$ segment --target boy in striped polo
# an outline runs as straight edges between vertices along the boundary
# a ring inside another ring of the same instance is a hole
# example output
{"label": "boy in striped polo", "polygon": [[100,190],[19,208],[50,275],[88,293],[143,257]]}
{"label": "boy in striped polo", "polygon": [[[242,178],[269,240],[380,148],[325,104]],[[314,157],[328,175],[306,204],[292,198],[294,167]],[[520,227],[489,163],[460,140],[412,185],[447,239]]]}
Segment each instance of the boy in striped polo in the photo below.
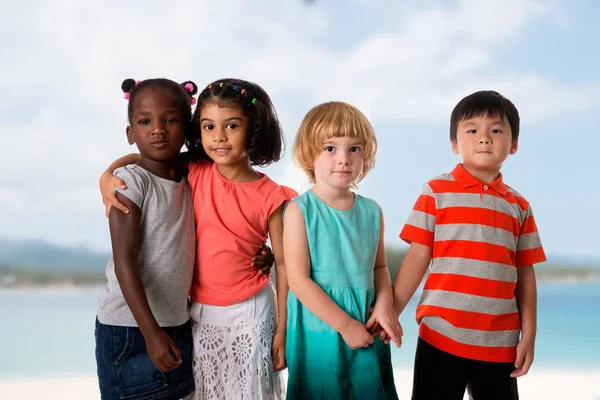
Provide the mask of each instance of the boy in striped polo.
{"label": "boy in striped polo", "polygon": [[466,388],[473,399],[518,399],[516,378],[527,373],[533,360],[536,331],[537,296],[533,265],[546,260],[529,203],[517,192],[503,183],[500,169],[507,157],[518,150],[519,114],[512,102],[495,91],[479,91],[464,98],[455,107],[451,116],[450,138],[453,151],[461,156],[463,162],[450,173],[439,176],[426,183],[399,237],[411,245],[394,283],[395,309],[401,313],[419,285],[428,267],[430,269],[415,316],[420,325],[414,370],[413,399],[462,399]]}

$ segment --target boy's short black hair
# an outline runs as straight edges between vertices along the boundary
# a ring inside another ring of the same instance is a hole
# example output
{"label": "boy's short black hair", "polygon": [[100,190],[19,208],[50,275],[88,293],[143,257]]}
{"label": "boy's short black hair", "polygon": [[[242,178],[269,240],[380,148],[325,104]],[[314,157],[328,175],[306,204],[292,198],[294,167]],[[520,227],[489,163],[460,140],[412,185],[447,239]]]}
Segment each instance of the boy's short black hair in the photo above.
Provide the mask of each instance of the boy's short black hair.
{"label": "boy's short black hair", "polygon": [[520,125],[520,119],[518,111],[512,102],[496,91],[488,90],[476,92],[462,99],[455,107],[452,112],[450,122],[450,138],[452,142],[456,142],[457,138],[457,127],[459,122],[473,118],[486,115],[495,116],[502,118],[506,117],[511,128],[513,142],[518,140]]}

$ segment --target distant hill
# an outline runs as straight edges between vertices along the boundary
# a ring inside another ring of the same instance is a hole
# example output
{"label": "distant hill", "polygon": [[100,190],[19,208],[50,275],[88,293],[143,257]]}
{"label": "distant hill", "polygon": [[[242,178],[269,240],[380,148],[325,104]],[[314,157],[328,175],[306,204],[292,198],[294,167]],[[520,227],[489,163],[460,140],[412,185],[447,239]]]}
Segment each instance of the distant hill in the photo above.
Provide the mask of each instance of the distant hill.
{"label": "distant hill", "polygon": [[[592,270],[600,270],[600,259],[579,257],[565,256],[551,254],[547,254],[548,261],[539,265],[539,270],[546,268],[573,268],[581,270],[591,269]],[[396,247],[386,246],[386,258],[391,272],[394,272],[400,262],[401,263],[409,247],[400,248]]]}
{"label": "distant hill", "polygon": [[[39,240],[9,239],[0,237],[0,269],[23,270],[54,272],[75,272],[94,273],[103,271],[110,256],[110,253],[103,253],[94,251],[82,246],[72,247],[59,246],[45,241]],[[596,260],[577,259],[568,257],[557,257],[549,256],[549,263],[542,264],[537,270],[561,268],[566,271],[570,268],[600,270],[600,262]],[[395,276],[407,249],[388,246],[386,250],[388,265],[393,276]]]}
{"label": "distant hill", "polygon": [[548,262],[549,265],[568,265],[573,267],[577,267],[587,269],[600,269],[600,259],[596,258],[588,257],[577,257],[579,258],[557,255],[551,254],[547,254]]}
{"label": "distant hill", "polygon": [[[536,266],[536,274],[540,282],[551,280],[556,281],[583,282],[600,279],[600,263],[598,260],[548,255],[548,262]],[[391,247],[386,247],[386,258],[392,279],[394,279],[406,254],[407,248],[402,249]]]}
{"label": "distant hill", "polygon": [[70,271],[85,272],[102,272],[111,254],[96,252],[84,247],[63,247],[39,240],[28,240],[0,238],[0,269],[23,270],[54,272],[66,272]]}

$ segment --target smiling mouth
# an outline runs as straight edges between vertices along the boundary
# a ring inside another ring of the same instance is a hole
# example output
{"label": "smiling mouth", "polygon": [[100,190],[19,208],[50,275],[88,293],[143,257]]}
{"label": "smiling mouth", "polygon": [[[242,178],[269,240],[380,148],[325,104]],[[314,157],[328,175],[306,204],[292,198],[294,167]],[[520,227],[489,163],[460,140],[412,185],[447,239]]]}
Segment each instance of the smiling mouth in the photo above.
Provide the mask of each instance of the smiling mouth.
{"label": "smiling mouth", "polygon": [[222,155],[226,154],[231,151],[231,149],[219,148],[217,149],[212,149],[212,151],[220,155]]}

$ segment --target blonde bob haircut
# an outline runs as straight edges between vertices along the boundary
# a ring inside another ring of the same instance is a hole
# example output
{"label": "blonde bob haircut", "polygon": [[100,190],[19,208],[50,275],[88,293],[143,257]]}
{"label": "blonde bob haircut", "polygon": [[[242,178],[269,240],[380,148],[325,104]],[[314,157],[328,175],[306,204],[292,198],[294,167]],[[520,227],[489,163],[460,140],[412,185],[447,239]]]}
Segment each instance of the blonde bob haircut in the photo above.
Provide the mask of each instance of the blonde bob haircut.
{"label": "blonde bob haircut", "polygon": [[297,165],[307,174],[311,183],[315,183],[314,163],[318,155],[324,150],[323,146],[326,141],[334,137],[348,137],[361,139],[364,146],[364,162],[362,172],[353,184],[354,188],[374,166],[377,143],[373,128],[364,114],[355,107],[347,103],[334,101],[317,105],[308,112],[302,121],[294,141],[292,152]]}

